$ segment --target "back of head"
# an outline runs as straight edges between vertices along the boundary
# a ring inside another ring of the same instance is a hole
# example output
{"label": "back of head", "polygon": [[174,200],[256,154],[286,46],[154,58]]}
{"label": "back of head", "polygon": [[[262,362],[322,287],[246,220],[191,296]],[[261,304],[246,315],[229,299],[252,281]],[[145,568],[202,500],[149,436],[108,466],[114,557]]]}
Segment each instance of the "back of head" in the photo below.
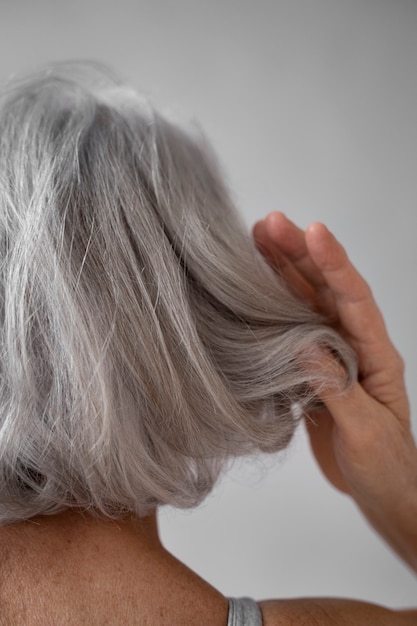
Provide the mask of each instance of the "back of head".
{"label": "back of head", "polygon": [[278,450],[288,445],[296,425],[293,404],[314,401],[311,384],[319,382],[321,374],[301,364],[321,346],[337,354],[353,378],[355,367],[351,352],[338,335],[292,293],[281,279],[271,272],[255,249],[232,204],[208,144],[198,133],[182,130],[157,114],[145,100],[94,66],[59,66],[7,87],[0,103],[0,340],[1,354],[0,407],[0,524],[76,507],[114,518],[130,512],[141,516],[160,503],[189,508],[199,503],[211,489],[226,460],[237,455]]}

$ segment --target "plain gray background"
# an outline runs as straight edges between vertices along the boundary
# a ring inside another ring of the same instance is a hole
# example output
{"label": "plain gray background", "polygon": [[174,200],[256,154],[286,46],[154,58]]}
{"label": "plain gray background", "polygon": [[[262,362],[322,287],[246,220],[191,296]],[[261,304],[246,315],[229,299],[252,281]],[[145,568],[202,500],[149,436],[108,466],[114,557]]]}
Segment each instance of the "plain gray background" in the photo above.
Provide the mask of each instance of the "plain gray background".
{"label": "plain gray background", "polygon": [[[208,1],[170,0],[73,0],[69,3],[56,0],[0,0],[0,80],[57,59],[86,58],[108,62],[158,105],[176,112],[181,118],[197,118],[216,147],[236,199],[249,224],[274,209],[283,210],[303,227],[313,220],[322,220],[338,235],[370,283],[384,312],[392,336],[406,360],[414,423],[417,428],[416,274],[417,122],[417,2],[413,0],[212,0]],[[282,457],[237,464],[202,507],[193,512],[163,511],[160,522],[165,545],[225,594],[270,597],[332,595],[362,598],[394,606],[416,603],[417,581],[368,527],[351,502],[326,484],[311,458],[302,430],[290,448]]]}

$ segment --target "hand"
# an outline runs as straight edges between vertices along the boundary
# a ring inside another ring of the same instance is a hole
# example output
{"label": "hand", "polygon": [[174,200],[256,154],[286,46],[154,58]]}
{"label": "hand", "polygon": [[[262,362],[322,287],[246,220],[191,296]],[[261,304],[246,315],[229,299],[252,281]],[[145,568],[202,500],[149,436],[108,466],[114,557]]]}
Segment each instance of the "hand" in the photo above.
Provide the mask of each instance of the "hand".
{"label": "hand", "polygon": [[[307,425],[313,451],[322,470],[332,484],[351,495],[372,524],[417,571],[417,457],[417,450],[410,428],[409,406],[404,381],[404,366],[401,358],[389,339],[382,316],[372,296],[370,288],[350,262],[343,248],[323,224],[313,223],[303,232],[280,213],[274,213],[255,225],[254,236],[257,244],[272,266],[281,272],[296,291],[308,299],[314,307],[335,321],[341,333],[354,349],[358,358],[359,380],[348,393],[336,395],[329,389],[318,392],[326,408],[308,416]],[[319,367],[329,367],[330,356],[324,359]]]}

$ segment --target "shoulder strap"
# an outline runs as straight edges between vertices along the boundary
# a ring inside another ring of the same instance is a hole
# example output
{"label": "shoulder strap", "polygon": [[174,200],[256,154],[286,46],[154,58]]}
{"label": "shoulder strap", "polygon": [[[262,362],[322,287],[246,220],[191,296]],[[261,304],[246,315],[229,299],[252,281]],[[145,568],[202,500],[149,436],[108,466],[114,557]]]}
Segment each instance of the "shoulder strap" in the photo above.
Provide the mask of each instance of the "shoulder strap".
{"label": "shoulder strap", "polygon": [[262,626],[262,618],[260,610],[256,602],[249,598],[241,598],[239,599],[229,598],[229,614],[227,626]]}

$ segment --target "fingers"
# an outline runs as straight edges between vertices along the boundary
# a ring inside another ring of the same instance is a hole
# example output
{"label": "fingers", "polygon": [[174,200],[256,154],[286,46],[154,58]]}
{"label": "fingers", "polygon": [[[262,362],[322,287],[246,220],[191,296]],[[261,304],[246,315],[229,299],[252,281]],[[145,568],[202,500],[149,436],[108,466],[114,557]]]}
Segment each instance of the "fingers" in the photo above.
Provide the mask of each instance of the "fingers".
{"label": "fingers", "polygon": [[278,246],[282,252],[300,273],[316,290],[326,285],[320,272],[313,262],[306,244],[305,235],[304,231],[291,222],[283,213],[272,213],[265,219],[265,225],[271,242]]}
{"label": "fingers", "polygon": [[304,231],[302,230],[293,223],[282,213],[275,212],[267,216],[267,218],[255,226],[254,233],[256,239],[258,232],[262,237],[262,243],[273,259],[278,248],[283,257],[316,289],[326,285],[319,271],[312,261],[306,244]]}
{"label": "fingers", "polygon": [[[322,274],[329,291],[332,295],[340,327],[343,331],[344,336],[354,348],[358,357],[359,372],[361,379],[361,388],[378,402],[390,408],[397,415],[408,421],[409,412],[403,373],[403,362],[388,336],[384,320],[368,285],[350,261],[344,249],[323,224],[313,223],[306,231],[306,244],[312,260]],[[339,399],[325,400],[327,406],[333,415],[337,415],[337,405],[340,401],[346,412],[346,401]],[[365,402],[359,386],[350,400],[361,398]]]}
{"label": "fingers", "polygon": [[257,246],[273,268],[282,276],[283,276],[291,288],[297,293],[314,305],[316,295],[314,290],[311,285],[300,273],[283,253],[277,243],[273,242],[270,236],[269,228],[264,220],[254,225],[253,233]]}
{"label": "fingers", "polygon": [[292,285],[313,304],[313,306],[330,317],[334,316],[335,311],[332,298],[328,291],[327,285],[320,271],[313,262],[306,244],[305,233],[293,223],[282,213],[275,212],[267,216],[265,220],[259,222],[255,225],[253,233],[258,246],[274,267],[278,268]]}
{"label": "fingers", "polygon": [[383,370],[387,371],[387,364],[398,366],[398,355],[388,336],[382,315],[366,282],[353,266],[341,245],[323,224],[313,223],[307,230],[305,236],[306,244],[313,262],[321,273],[323,279],[332,295],[340,323],[347,337],[353,345],[359,356],[362,376],[368,377]]}
{"label": "fingers", "polygon": [[281,213],[273,213],[255,226],[254,235],[258,244],[273,264],[278,267],[296,287],[303,286],[302,293],[308,294],[309,300],[318,304],[318,308],[326,314],[337,319],[342,333],[350,342],[358,354],[361,376],[366,378],[383,372],[398,375],[399,357],[387,334],[383,318],[374,300],[369,286],[353,266],[341,245],[322,223],[314,223],[309,226],[305,233]]}

